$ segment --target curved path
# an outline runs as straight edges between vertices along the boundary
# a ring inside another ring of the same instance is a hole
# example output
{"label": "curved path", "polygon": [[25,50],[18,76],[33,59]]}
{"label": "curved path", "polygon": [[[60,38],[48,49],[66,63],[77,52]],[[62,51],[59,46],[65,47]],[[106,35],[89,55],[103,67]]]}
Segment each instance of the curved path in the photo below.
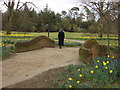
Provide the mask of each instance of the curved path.
{"label": "curved path", "polygon": [[77,42],[82,44],[86,41],[79,40],[75,40],[69,39],[65,39],[66,41],[70,41]]}
{"label": "curved path", "polygon": [[57,48],[45,48],[31,51],[27,52],[20,53],[16,53],[9,58],[5,59],[0,66],[0,68],[2,64],[2,83],[3,87],[17,83],[31,78],[43,72],[44,71],[54,68],[65,66],[69,64],[76,64],[78,61],[79,57],[78,52],[79,52],[79,48],[75,47],[76,48],[70,48],[64,47],[61,49],[60,50],[57,46]]}

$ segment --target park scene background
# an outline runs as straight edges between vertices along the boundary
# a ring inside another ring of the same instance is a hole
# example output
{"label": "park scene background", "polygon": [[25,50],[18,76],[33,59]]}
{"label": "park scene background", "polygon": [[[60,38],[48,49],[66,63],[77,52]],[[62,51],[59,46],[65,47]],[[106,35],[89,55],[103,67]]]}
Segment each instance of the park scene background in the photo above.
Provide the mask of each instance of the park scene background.
{"label": "park scene background", "polygon": [[[79,64],[75,64],[69,63],[66,66],[57,68],[50,68],[43,73],[31,78],[25,80],[21,82],[18,82],[4,87],[13,88],[22,88],[20,87],[27,88],[64,88],[120,88],[120,74],[119,70],[120,60],[119,50],[120,40],[120,29],[119,31],[120,23],[120,14],[119,10],[120,6],[120,2],[112,2],[105,0],[100,0],[92,2],[81,2],[80,0],[76,0],[79,6],[70,8],[66,11],[64,10],[59,13],[54,12],[49,8],[49,4],[46,4],[42,11],[38,7],[32,2],[27,2],[21,3],[21,1],[16,2],[15,0],[3,0],[2,4],[7,8],[5,12],[1,12],[2,20],[2,30],[0,33],[1,41],[0,46],[1,50],[0,57],[2,58],[1,62],[3,63],[3,75],[7,73],[12,72],[12,70],[7,71],[6,69],[8,69],[6,65],[11,61],[13,62],[15,61],[10,59],[14,56],[15,44],[21,42],[28,42],[37,37],[42,35],[54,40],[55,44],[55,48],[56,49],[52,48],[50,53],[54,53],[55,50],[59,50],[58,43],[58,33],[60,28],[64,28],[65,38],[64,45],[62,50],[70,49],[70,52],[75,49],[77,53],[73,54],[73,56],[79,54],[79,48],[84,46],[85,42],[91,39],[93,39],[99,43],[100,45],[104,45],[108,47],[109,52],[107,56],[99,57],[94,58],[91,62],[91,64],[87,64],[81,61],[84,61],[79,59]],[[72,58],[73,61],[77,58]],[[69,58],[72,54],[68,55]],[[62,51],[63,54],[66,51]],[[55,59],[57,63],[57,58],[55,58]],[[60,51],[56,51],[59,53]],[[3,82],[5,83],[3,78]],[[42,81],[47,80],[44,82]],[[87,45],[90,46],[90,44]],[[48,59],[51,60],[51,58]],[[105,51],[101,52],[102,53]],[[32,52],[31,55],[32,57]]]}

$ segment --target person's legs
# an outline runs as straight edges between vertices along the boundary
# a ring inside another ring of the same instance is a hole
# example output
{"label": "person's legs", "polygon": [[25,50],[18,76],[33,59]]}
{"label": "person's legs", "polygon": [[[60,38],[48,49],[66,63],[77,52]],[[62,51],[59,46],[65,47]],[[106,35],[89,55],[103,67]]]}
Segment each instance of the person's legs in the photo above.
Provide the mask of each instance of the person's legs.
{"label": "person's legs", "polygon": [[59,39],[59,46],[61,50],[62,47],[62,40]]}
{"label": "person's legs", "polygon": [[62,46],[64,46],[64,38],[62,41]]}
{"label": "person's legs", "polygon": [[60,49],[62,49],[62,46],[60,44]]}

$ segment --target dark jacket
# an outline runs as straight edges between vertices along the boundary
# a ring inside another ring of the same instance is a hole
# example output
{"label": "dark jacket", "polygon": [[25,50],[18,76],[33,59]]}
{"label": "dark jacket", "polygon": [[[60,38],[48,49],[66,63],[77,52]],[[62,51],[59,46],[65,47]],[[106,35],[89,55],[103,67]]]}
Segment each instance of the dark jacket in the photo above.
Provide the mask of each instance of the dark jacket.
{"label": "dark jacket", "polygon": [[61,40],[63,40],[65,37],[64,32],[60,31],[58,34],[58,38]]}

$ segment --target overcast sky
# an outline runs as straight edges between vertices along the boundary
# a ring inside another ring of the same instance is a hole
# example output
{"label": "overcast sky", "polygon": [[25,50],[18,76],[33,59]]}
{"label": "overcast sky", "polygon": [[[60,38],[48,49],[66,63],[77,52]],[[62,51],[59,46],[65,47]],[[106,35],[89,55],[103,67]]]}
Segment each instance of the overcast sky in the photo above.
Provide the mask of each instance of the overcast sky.
{"label": "overcast sky", "polygon": [[[75,6],[79,7],[80,6],[78,2],[79,1],[79,2],[82,1],[86,2],[90,1],[88,2],[93,1],[98,1],[96,0],[20,0],[20,1],[24,3],[25,2],[32,2],[37,6],[39,10],[42,10],[46,5],[47,3],[48,5],[48,6],[53,12],[54,10],[56,14],[57,12],[62,13],[60,12],[64,10],[67,11],[73,7],[77,7]],[[3,0],[0,0],[0,11],[1,9],[3,13],[6,9],[7,8],[3,5]],[[118,2],[120,0],[107,0],[109,1],[113,1],[116,2],[114,1]],[[18,1],[18,0],[15,0],[16,4]],[[8,1],[9,0],[4,0],[4,1]]]}
{"label": "overcast sky", "polygon": [[[60,12],[64,10],[67,11],[73,7],[79,6],[77,2],[77,0],[19,0],[22,2],[32,2],[37,6],[39,10],[42,10],[46,5],[47,3],[48,5],[48,6],[51,10],[56,12],[57,14],[57,12],[62,13]],[[5,8],[5,6],[1,5],[0,5],[0,9],[3,11],[7,10]],[[3,4],[3,2],[0,2],[0,4]],[[16,3],[18,0],[15,0]],[[7,1],[9,0],[4,0]],[[1,1],[3,0],[0,0]]]}

